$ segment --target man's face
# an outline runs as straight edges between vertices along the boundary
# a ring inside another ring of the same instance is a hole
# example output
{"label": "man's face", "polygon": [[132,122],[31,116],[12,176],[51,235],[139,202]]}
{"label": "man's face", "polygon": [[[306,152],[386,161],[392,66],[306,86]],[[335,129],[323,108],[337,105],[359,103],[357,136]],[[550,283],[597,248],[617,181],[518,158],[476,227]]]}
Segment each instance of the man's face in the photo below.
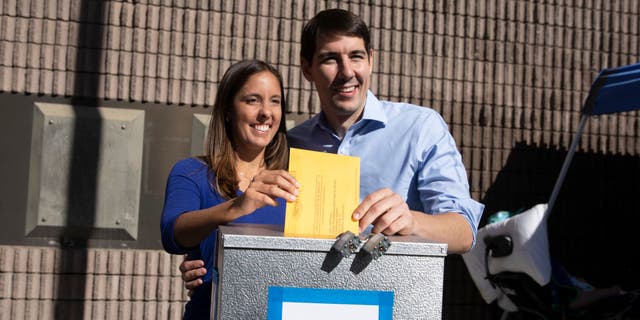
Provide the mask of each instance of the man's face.
{"label": "man's face", "polygon": [[328,35],[319,37],[316,44],[316,50],[311,61],[302,60],[302,70],[306,79],[314,83],[321,103],[323,112],[332,118],[350,116],[355,114],[359,116],[364,106],[372,72],[372,52],[367,52],[363,39],[358,37],[339,35]]}

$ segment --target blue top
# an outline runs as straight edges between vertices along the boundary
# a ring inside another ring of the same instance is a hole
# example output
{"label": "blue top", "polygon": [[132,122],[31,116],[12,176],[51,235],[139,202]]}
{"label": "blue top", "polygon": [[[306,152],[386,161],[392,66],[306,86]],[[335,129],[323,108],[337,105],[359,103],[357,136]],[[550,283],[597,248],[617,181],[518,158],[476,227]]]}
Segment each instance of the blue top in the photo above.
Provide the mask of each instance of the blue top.
{"label": "blue top", "polygon": [[342,140],[328,126],[322,112],[287,132],[291,147],[361,157],[360,200],[376,190],[387,187],[402,196],[412,210],[433,214],[448,212],[458,212],[464,216],[472,228],[474,236],[474,245],[477,228],[484,206],[470,198],[468,180],[461,156],[456,147],[455,142],[441,116],[432,109],[404,103],[396,103],[379,100],[369,91],[362,118],[349,128]]}
{"label": "blue top", "polygon": [[[200,243],[199,247],[193,248],[184,248],[176,243],[173,232],[176,219],[183,213],[208,208],[227,201],[215,189],[211,184],[215,179],[214,174],[210,171],[205,163],[195,158],[187,158],[176,163],[172,169],[167,181],[164,206],[161,221],[161,231],[162,243],[166,251],[173,254],[188,254],[194,258],[202,258],[208,273],[203,279],[204,284],[196,289],[185,309],[184,319],[209,319],[211,297],[212,279],[217,277],[217,272],[214,267],[214,251],[216,247],[217,231],[213,232]],[[285,203],[284,199],[278,199],[278,207],[267,206],[259,209],[253,213],[239,218],[232,222],[236,223],[247,223],[284,225]],[[238,195],[242,194],[238,190]]]}

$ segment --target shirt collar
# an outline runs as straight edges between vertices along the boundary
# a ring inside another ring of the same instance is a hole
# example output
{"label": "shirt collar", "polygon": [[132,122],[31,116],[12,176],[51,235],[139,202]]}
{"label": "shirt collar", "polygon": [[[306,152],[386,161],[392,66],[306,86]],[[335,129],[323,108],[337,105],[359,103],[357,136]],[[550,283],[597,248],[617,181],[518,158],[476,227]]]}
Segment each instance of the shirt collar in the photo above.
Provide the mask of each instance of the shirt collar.
{"label": "shirt collar", "polygon": [[[367,96],[362,118],[357,123],[364,121],[374,121],[379,122],[384,125],[388,120],[383,108],[382,104],[369,89],[367,95]],[[321,111],[317,116],[312,119],[312,126],[318,126],[322,128],[329,129],[324,113]]]}

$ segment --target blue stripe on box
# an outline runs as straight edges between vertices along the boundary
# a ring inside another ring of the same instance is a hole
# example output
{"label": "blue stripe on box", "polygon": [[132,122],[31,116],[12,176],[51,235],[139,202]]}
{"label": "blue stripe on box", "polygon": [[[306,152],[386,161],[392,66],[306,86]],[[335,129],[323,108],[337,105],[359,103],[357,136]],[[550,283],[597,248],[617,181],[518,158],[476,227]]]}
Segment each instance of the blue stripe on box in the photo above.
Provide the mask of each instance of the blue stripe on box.
{"label": "blue stripe on box", "polygon": [[290,287],[274,287],[268,287],[267,320],[282,320],[282,307],[284,302],[318,303],[321,304],[340,304],[363,305],[377,305],[379,312],[379,320],[392,320],[394,293],[390,291],[345,290],[341,289],[300,288]]}

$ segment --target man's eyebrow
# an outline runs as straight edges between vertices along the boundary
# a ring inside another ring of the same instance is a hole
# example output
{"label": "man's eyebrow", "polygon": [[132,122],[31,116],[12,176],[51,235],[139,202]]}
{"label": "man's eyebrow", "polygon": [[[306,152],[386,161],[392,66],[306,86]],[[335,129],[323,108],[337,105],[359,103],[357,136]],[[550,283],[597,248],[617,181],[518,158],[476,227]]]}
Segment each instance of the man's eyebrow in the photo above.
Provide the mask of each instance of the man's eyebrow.
{"label": "man's eyebrow", "polygon": [[[334,56],[339,55],[339,53],[331,51],[326,51],[328,52],[322,52],[318,53],[318,57],[320,58],[324,58]],[[349,55],[355,55],[353,54],[364,55],[368,55],[367,51],[363,49],[356,49],[358,50],[353,50],[349,52]]]}
{"label": "man's eyebrow", "polygon": [[318,58],[324,58],[338,55],[338,53],[336,52],[330,51],[326,51],[328,52],[322,52],[318,53]]}

